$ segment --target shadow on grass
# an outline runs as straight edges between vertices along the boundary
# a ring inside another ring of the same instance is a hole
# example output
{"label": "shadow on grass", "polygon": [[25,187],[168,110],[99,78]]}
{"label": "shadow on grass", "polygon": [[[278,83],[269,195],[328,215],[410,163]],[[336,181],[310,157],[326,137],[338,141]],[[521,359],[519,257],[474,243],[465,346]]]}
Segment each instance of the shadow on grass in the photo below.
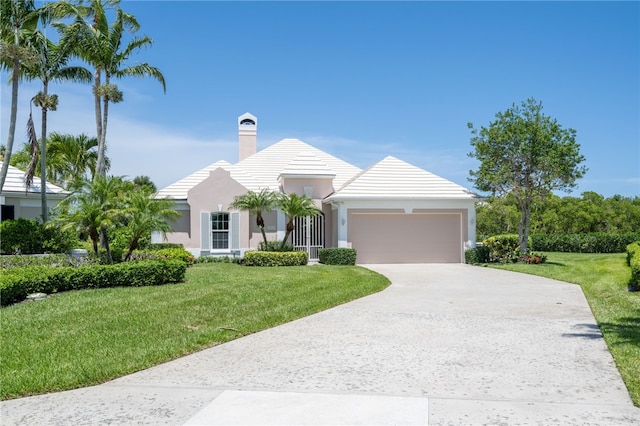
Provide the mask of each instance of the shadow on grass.
{"label": "shadow on grass", "polygon": [[614,323],[609,322],[601,323],[600,328],[604,334],[613,338],[609,341],[614,345],[631,344],[636,346],[640,346],[640,310],[637,310],[631,313],[637,316],[632,316],[620,318]]}
{"label": "shadow on grass", "polygon": [[546,262],[542,264],[542,266],[546,265],[553,266],[566,266],[566,264],[558,262],[548,261],[546,261]]}

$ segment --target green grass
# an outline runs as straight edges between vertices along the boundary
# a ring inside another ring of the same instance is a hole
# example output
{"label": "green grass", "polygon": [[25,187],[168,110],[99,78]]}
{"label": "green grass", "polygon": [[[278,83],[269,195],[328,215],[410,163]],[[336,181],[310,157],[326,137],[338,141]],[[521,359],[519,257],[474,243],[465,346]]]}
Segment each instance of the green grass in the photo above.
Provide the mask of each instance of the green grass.
{"label": "green grass", "polygon": [[118,288],[75,291],[58,294],[44,301],[25,303],[0,309],[1,330],[0,353],[0,399],[7,399],[98,384],[205,348],[306,316],[386,288],[390,282],[384,277],[361,267],[319,265],[303,267],[253,268],[229,264],[201,264],[188,269],[186,283],[149,287]]}
{"label": "green grass", "polygon": [[539,265],[516,264],[500,265],[490,265],[502,269],[537,275],[573,283],[580,285],[590,305],[591,309],[635,405],[640,407],[640,292],[631,293],[626,290],[631,276],[630,268],[625,264],[626,254],[596,254],[550,253],[547,263]]}

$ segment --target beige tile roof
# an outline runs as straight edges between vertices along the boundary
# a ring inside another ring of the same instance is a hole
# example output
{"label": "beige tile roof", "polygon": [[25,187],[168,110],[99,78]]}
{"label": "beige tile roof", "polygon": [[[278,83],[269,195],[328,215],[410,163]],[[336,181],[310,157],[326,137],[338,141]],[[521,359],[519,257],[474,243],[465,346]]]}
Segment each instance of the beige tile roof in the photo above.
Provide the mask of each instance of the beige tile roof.
{"label": "beige tile roof", "polygon": [[328,198],[332,200],[383,199],[469,199],[474,198],[474,194],[465,188],[450,181],[391,156],[389,156],[356,176]]}
{"label": "beige tile roof", "polygon": [[[13,166],[8,166],[8,171],[4,186],[2,189],[2,194],[6,195],[10,193],[23,194],[27,193],[32,194],[41,192],[40,181],[39,177],[34,178],[34,182],[27,191],[25,179],[25,172]],[[46,188],[48,194],[52,194],[67,195],[69,192],[58,186],[51,183],[47,183]],[[2,167],[3,162],[0,162],[0,167]]]}
{"label": "beige tile roof", "polygon": [[210,172],[219,167],[229,171],[233,179],[250,190],[258,191],[263,188],[278,190],[280,185],[278,181],[279,177],[284,171],[291,172],[299,171],[301,165],[306,161],[306,165],[313,166],[318,174],[336,174],[333,182],[334,188],[338,188],[361,171],[361,169],[301,141],[297,139],[284,139],[233,165],[223,161],[219,161],[159,191],[158,197],[168,197],[176,199],[186,199],[188,191],[208,177]]}

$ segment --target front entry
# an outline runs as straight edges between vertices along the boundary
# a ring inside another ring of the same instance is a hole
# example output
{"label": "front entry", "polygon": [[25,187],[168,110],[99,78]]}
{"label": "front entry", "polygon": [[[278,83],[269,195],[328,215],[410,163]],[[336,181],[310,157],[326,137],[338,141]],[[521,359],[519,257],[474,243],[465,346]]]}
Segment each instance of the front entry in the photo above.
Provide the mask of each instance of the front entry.
{"label": "front entry", "polygon": [[325,222],[323,213],[315,216],[300,217],[296,217],[294,222],[295,228],[292,234],[292,243],[295,251],[306,251],[309,256],[309,260],[317,261],[319,257],[318,253],[319,249],[324,247],[325,237],[324,223]]}

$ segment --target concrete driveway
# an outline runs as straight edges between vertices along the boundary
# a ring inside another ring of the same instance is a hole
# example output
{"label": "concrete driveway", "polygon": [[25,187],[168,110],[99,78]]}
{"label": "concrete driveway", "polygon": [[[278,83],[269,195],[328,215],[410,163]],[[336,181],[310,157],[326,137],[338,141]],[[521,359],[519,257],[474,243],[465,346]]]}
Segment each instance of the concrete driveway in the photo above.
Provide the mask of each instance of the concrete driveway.
{"label": "concrete driveway", "polygon": [[2,425],[150,424],[155,425],[344,424],[389,425],[412,424],[449,425],[485,424],[496,425],[640,425],[640,410],[633,406],[579,286],[526,275],[466,265],[373,265],[367,266],[389,277],[393,284],[383,292],[262,332],[251,335],[99,386],[0,403]]}

